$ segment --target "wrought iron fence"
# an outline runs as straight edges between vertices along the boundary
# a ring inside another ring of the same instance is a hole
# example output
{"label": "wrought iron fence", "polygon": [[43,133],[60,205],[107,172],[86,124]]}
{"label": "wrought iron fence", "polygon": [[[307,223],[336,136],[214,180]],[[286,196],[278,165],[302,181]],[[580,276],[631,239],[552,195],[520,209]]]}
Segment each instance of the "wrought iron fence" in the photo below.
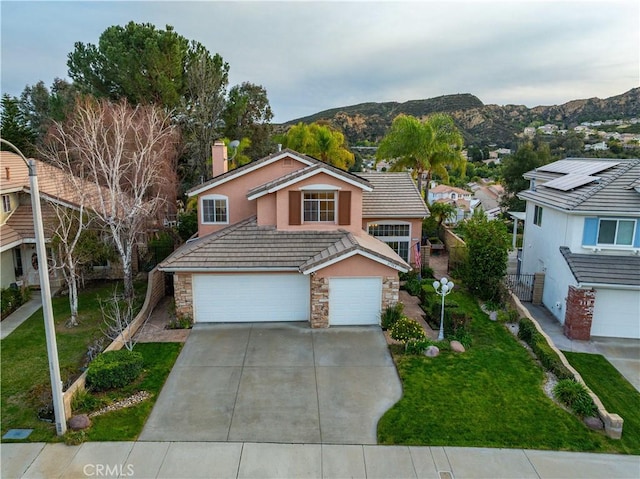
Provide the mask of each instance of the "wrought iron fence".
{"label": "wrought iron fence", "polygon": [[505,282],[508,289],[522,301],[531,302],[533,298],[534,280],[534,274],[508,274],[505,279]]}

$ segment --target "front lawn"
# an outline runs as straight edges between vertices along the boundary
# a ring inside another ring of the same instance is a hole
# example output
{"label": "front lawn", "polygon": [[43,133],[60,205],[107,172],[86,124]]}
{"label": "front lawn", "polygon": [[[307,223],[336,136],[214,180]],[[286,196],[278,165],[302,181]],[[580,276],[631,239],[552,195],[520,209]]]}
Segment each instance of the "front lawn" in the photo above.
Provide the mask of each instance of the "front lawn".
{"label": "front lawn", "polygon": [[579,419],[561,408],[545,395],[542,389],[544,374],[529,353],[503,325],[490,321],[471,297],[459,290],[453,292],[447,300],[452,300],[472,318],[468,329],[473,341],[470,350],[460,355],[444,350],[437,358],[399,354],[394,354],[404,392],[402,399],[383,416],[378,425],[378,441],[383,444],[392,444],[520,448],[533,449],[638,453],[637,449],[630,448],[597,432],[587,429]]}
{"label": "front lawn", "polygon": [[[43,315],[41,308],[0,343],[1,355],[0,371],[1,375],[0,407],[2,436],[11,428],[25,428],[34,429],[28,441],[49,441],[55,438],[55,425],[39,420],[37,415],[38,409],[51,402],[51,390]],[[69,328],[65,326],[70,314],[69,304],[66,296],[53,298],[52,302],[56,329],[58,352],[62,381],[66,386],[81,373],[81,368],[86,362],[87,348],[104,334],[100,331],[102,320],[98,298],[107,298],[112,294],[115,283],[108,282],[82,291],[79,296],[79,326]],[[146,283],[136,285],[137,296],[144,298],[144,290]],[[105,339],[103,346],[108,345],[110,341]]]}
{"label": "front lawn", "polygon": [[608,411],[620,415],[624,420],[622,437],[619,443],[621,449],[630,454],[640,454],[640,394],[618,371],[607,359],[600,355],[583,353],[563,352],[571,364],[579,372],[585,382],[600,399]]}

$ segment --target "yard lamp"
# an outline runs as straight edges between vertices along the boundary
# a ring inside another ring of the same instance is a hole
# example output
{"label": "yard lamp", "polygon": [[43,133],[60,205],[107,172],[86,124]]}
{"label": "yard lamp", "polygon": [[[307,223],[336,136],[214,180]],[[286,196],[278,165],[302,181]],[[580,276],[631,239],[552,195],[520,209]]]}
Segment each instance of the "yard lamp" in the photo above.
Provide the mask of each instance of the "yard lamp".
{"label": "yard lamp", "polygon": [[62,388],[53,314],[50,285],[48,273],[44,231],[40,202],[40,198],[35,159],[28,160],[18,148],[8,141],[0,138],[0,142],[8,146],[18,154],[28,167],[30,183],[32,208],[33,212],[36,244],[36,252],[39,265],[42,265],[40,276],[41,294],[50,374],[56,427],[57,435],[63,435],[67,430],[64,408]]}
{"label": "yard lamp", "polygon": [[438,337],[438,341],[444,340],[444,315],[445,297],[452,291],[454,287],[454,283],[450,281],[444,276],[440,281],[434,281],[433,284],[436,293],[442,297],[441,312],[440,327]]}

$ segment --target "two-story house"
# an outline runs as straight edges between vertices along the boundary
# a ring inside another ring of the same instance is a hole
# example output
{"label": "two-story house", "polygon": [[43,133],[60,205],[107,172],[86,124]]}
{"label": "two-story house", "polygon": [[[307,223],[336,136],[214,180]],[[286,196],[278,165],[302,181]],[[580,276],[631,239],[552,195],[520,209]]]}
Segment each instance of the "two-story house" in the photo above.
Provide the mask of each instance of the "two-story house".
{"label": "two-story house", "polygon": [[530,180],[530,188],[517,195],[527,201],[521,273],[545,272],[543,303],[564,326],[565,335],[572,339],[588,340],[592,336],[640,338],[640,159],[564,159],[538,168],[523,175]]}
{"label": "two-story house", "polygon": [[480,205],[480,200],[474,197],[473,193],[457,187],[441,184],[437,185],[433,181],[428,192],[428,203],[431,204],[435,202],[450,204],[456,209],[456,217],[447,220],[447,223],[455,224],[471,216],[476,208]]}
{"label": "two-story house", "polygon": [[428,211],[409,173],[371,173],[355,175],[305,155],[286,149],[232,170],[227,170],[226,147],[218,141],[213,147],[213,179],[189,191],[187,196],[198,197],[198,238],[185,244],[159,265],[160,269],[174,274],[174,293],[177,313],[190,316],[196,322],[309,321],[312,327],[344,325],[379,324],[381,310],[398,301],[399,272],[408,272],[415,261],[416,245],[420,240],[422,219],[428,215]]}

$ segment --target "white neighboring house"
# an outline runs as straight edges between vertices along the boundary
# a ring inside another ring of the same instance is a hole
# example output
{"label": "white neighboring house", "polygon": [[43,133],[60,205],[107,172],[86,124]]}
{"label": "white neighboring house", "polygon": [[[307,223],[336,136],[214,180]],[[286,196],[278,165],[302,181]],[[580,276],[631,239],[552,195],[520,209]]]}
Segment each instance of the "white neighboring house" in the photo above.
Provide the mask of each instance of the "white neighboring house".
{"label": "white neighboring house", "polygon": [[456,218],[446,222],[450,224],[455,224],[471,216],[476,208],[480,205],[480,200],[474,197],[472,193],[463,189],[447,185],[435,185],[435,182],[432,182],[428,194],[428,204],[435,202],[445,203],[453,205],[456,209]]}
{"label": "white neighboring house", "polygon": [[524,177],[531,181],[530,188],[517,195],[527,202],[523,245],[522,274],[545,272],[543,303],[564,326],[564,334],[571,339],[587,340],[592,336],[602,336],[626,338],[640,338],[640,159],[563,159],[526,173]]}

